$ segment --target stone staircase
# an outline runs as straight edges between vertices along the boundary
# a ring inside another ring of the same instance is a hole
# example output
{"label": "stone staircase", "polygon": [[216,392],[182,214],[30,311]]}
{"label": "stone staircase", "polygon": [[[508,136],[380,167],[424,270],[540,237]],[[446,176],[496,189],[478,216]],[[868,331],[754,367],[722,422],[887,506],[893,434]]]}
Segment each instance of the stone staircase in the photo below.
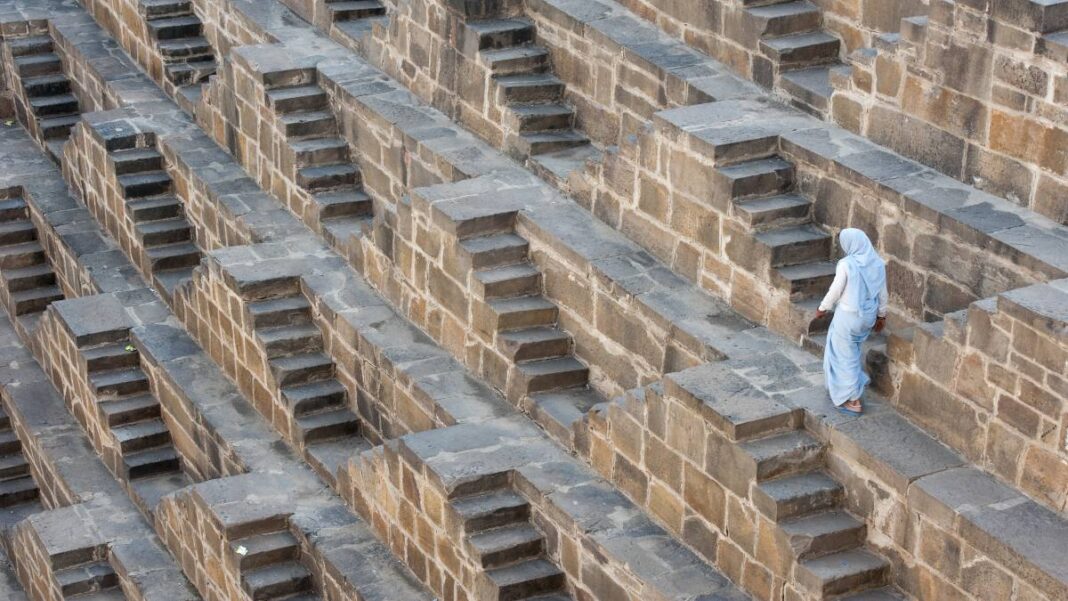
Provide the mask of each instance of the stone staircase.
{"label": "stone staircase", "polygon": [[506,131],[512,132],[506,144],[509,153],[530,161],[542,174],[565,180],[567,175],[598,154],[587,136],[576,129],[576,111],[564,102],[565,84],[553,74],[548,49],[535,43],[535,26],[526,19],[512,19],[469,20],[466,25],[473,33],[471,43],[477,43],[478,59],[492,74],[497,105],[501,107]]}
{"label": "stone staircase", "polygon": [[14,39],[7,44],[14,63],[26,103],[23,121],[35,131],[39,140],[43,141],[50,155],[58,162],[62,154],[62,147],[74,126],[80,119],[80,109],[78,100],[72,93],[71,81],[64,73],[61,59],[54,51],[53,41],[48,35]]}
{"label": "stone staircase", "polygon": [[326,7],[330,14],[331,23],[354,21],[374,17],[386,16],[386,7],[378,0],[324,0]]}
{"label": "stone staircase", "polygon": [[239,568],[242,589],[255,601],[271,601],[283,599],[287,601],[318,601],[323,598],[315,592],[315,584],[311,573],[301,562],[301,547],[294,535],[285,527],[280,528],[271,520],[251,526],[252,532],[230,542],[229,549],[235,565]]}
{"label": "stone staircase", "polygon": [[193,240],[193,227],[185,217],[182,202],[174,194],[173,181],[165,170],[163,157],[156,149],[148,147],[131,147],[110,151],[108,156],[126,205],[125,209],[134,224],[134,234],[153,277],[169,295],[178,283],[190,277],[195,266],[200,262],[201,252]]}
{"label": "stone staircase", "polygon": [[21,443],[12,428],[10,417],[4,410],[0,408],[0,510],[9,511],[12,507],[33,502],[39,498],[39,490],[30,472],[30,467],[22,451]]}
{"label": "stone staircase", "polygon": [[65,600],[88,601],[125,601],[126,597],[121,590],[119,576],[107,561],[99,560],[91,560],[86,562],[67,566],[54,570],[55,579]]}
{"label": "stone staircase", "polygon": [[494,478],[486,478],[486,486],[473,494],[452,499],[450,502],[463,527],[465,547],[483,570],[482,599],[502,601],[568,601],[573,598],[566,590],[566,575],[546,557],[546,537],[531,523],[530,504],[507,484],[489,484]]}
{"label": "stone staircase", "polygon": [[746,15],[760,36],[759,49],[768,62],[760,68],[754,64],[754,77],[759,83],[776,88],[785,93],[794,105],[818,116],[826,115],[833,90],[830,75],[833,68],[842,64],[840,58],[841,40],[822,29],[822,11],[813,3],[806,0],[742,0]]}
{"label": "stone staircase", "polygon": [[7,308],[10,315],[19,320],[28,331],[32,331],[42,312],[53,302],[63,299],[63,294],[58,285],[56,276],[38,239],[38,233],[29,215],[26,203],[22,198],[12,198],[0,201],[0,277],[8,303]]}
{"label": "stone staircase", "polygon": [[217,71],[217,65],[211,45],[203,35],[203,22],[194,14],[192,0],[139,0],[139,9],[163,62],[164,79],[176,88],[179,98],[188,107],[194,106],[200,95],[201,86]]}
{"label": "stone staircase", "polygon": [[[286,167],[294,170],[293,178],[297,185],[308,193],[313,200],[314,223],[318,223],[326,236],[342,239],[347,232],[358,232],[370,218],[373,208],[371,198],[362,191],[362,176],[358,167],[353,163],[347,142],[339,136],[339,128],[325,91],[314,81],[314,73],[296,79],[282,75],[274,85],[268,85],[268,102],[279,121],[279,128],[284,134],[284,146],[286,157]],[[343,2],[335,4],[359,4],[356,2]]]}

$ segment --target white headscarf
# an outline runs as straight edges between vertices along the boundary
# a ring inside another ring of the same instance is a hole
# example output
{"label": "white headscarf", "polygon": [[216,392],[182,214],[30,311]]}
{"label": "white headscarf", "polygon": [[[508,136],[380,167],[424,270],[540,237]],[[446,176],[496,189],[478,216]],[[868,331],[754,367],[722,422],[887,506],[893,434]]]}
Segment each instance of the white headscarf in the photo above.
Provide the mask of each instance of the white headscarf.
{"label": "white headscarf", "polygon": [[841,231],[839,235],[839,240],[841,247],[846,255],[843,260],[848,264],[850,278],[857,278],[860,285],[856,287],[857,297],[857,306],[862,314],[873,313],[878,309],[878,297],[886,283],[885,263],[875,250],[868,236],[861,230],[853,228],[848,228]]}

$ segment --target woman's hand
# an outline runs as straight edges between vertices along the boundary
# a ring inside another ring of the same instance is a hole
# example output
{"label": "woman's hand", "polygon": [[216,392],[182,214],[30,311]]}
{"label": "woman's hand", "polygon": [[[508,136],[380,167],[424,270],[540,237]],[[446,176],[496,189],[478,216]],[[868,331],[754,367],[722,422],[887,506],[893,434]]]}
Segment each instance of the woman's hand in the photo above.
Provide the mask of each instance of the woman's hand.
{"label": "woman's hand", "polygon": [[827,311],[821,310],[817,310],[815,315],[816,319],[820,319],[824,318],[827,314]]}
{"label": "woman's hand", "polygon": [[886,317],[877,317],[873,329],[876,334],[881,333],[885,327],[886,323]]}

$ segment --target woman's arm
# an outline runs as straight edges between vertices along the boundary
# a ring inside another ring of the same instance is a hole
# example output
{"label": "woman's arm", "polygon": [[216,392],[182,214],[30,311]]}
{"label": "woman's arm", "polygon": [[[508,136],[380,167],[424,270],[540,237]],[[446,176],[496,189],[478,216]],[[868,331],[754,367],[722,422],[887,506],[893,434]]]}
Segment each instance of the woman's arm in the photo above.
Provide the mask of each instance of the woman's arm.
{"label": "woman's arm", "polygon": [[886,317],[888,312],[888,289],[884,278],[884,284],[878,296],[878,311],[877,315],[880,317]]}
{"label": "woman's arm", "polygon": [[826,295],[820,304],[818,308],[820,312],[824,312],[831,311],[839,301],[846,287],[848,280],[848,270],[843,260],[839,261],[836,267],[836,272],[835,277]]}

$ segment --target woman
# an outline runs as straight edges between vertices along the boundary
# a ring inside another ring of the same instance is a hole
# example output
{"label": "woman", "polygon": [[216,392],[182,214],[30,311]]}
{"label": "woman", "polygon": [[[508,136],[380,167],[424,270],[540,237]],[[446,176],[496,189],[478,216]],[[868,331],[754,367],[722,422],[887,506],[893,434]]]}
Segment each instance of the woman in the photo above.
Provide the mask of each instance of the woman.
{"label": "woman", "polygon": [[887,291],[885,263],[876,252],[866,234],[858,229],[851,228],[840,231],[839,241],[845,257],[838,262],[834,280],[817,313],[817,317],[824,317],[828,311],[835,310],[828,334],[824,356],[824,368],[827,387],[832,401],[839,410],[850,415],[859,415],[863,413],[861,397],[870,380],[863,368],[861,346],[873,330],[877,333],[884,329],[888,295]]}

